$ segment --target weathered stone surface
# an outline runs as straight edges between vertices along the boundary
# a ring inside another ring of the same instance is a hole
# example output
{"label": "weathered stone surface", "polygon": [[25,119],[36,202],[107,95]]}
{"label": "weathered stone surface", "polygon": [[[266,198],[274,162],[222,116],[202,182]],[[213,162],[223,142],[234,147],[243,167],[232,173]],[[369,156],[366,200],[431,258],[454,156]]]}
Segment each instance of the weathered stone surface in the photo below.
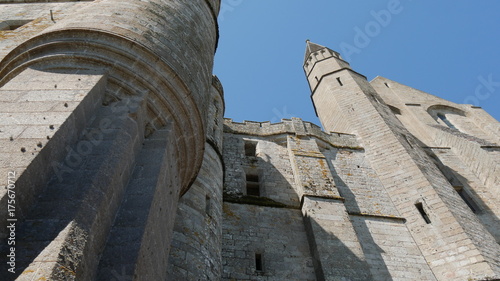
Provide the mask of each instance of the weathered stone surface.
{"label": "weathered stone surface", "polygon": [[221,280],[222,274],[222,210],[223,166],[221,155],[222,151],[222,125],[224,108],[222,87],[218,79],[214,75],[211,93],[212,102],[209,109],[207,139],[203,163],[196,180],[186,194],[179,200],[169,260],[168,275],[168,280]]}
{"label": "weathered stone surface", "polygon": [[224,117],[224,96],[221,82],[211,73],[218,36],[217,17],[221,0],[116,0],[70,1],[0,0],[0,156],[0,215],[0,263],[10,266],[11,240],[15,237],[15,274],[2,269],[1,280],[387,280],[500,280],[500,124],[480,108],[455,104],[379,76],[369,83],[334,51],[308,41],[304,65],[316,111],[325,129],[295,117],[278,123],[246,121],[240,124]]}
{"label": "weathered stone surface", "polygon": [[[457,105],[392,81],[379,77],[368,83],[366,78],[352,70],[335,52],[325,48],[306,58],[305,70],[312,90],[312,97],[321,121],[326,130],[356,134],[366,150],[366,158],[382,183],[390,200],[402,218],[406,219],[406,227],[438,280],[452,280],[500,278],[500,248],[495,239],[496,231],[490,234],[491,224],[497,222],[498,206],[493,206],[489,200],[484,200],[482,205],[491,210],[480,220],[466,204],[467,199],[454,190],[454,183],[447,179],[425,151],[426,147],[448,147],[461,163],[453,164],[464,167],[477,177],[488,189],[488,194],[498,199],[498,158],[494,149],[499,143],[498,135],[484,130],[486,124],[492,121],[466,105]],[[477,201],[481,196],[474,196],[475,190],[469,191]],[[437,154],[433,158],[439,159],[441,155]],[[463,186],[469,181],[465,177]]]}
{"label": "weathered stone surface", "polygon": [[[207,135],[211,136],[212,146],[221,149],[221,135],[215,136],[213,132],[221,132],[223,108],[222,93],[212,94],[212,66],[218,35],[216,17],[220,4],[218,0],[132,1],[103,0],[41,3],[14,1],[0,3],[0,138],[2,153],[0,170],[6,174],[16,172],[17,263],[15,273],[0,271],[1,279],[85,280],[129,277],[144,280],[162,280],[166,278],[178,198],[186,192],[197,176],[203,160]],[[11,234],[5,229],[8,192],[2,188],[0,196],[3,238]],[[3,253],[10,250],[5,242],[1,247]],[[2,254],[3,265],[9,259]],[[220,161],[220,150],[214,155]],[[6,177],[0,181],[7,187]],[[222,180],[222,167],[218,174]]]}

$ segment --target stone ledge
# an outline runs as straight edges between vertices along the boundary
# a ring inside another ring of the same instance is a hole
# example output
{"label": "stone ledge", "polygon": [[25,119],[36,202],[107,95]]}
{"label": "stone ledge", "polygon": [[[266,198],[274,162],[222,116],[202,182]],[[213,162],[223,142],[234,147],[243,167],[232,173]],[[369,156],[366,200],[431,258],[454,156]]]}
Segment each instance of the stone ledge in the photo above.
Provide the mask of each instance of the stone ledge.
{"label": "stone ledge", "polygon": [[240,195],[230,194],[224,193],[223,198],[223,202],[236,203],[240,204],[255,205],[267,207],[282,208],[295,209],[299,209],[298,207],[287,205],[266,197],[253,196],[247,195]]}
{"label": "stone ledge", "polygon": [[401,221],[404,223],[406,223],[406,219],[401,217],[398,217],[390,215],[385,215],[371,214],[359,212],[348,212],[348,215],[353,216],[358,216],[369,217],[385,219],[396,220]]}
{"label": "stone ledge", "polygon": [[330,195],[324,195],[308,194],[304,194],[301,201],[301,208],[304,200],[304,197],[318,198],[327,199],[335,200],[345,202],[345,198],[340,196]]}

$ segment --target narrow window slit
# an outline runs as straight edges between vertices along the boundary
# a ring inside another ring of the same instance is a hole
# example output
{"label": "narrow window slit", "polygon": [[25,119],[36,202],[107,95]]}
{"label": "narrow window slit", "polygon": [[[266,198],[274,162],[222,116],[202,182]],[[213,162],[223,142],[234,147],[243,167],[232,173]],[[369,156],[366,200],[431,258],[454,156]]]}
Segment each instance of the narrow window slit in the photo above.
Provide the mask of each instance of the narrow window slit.
{"label": "narrow window slit", "polygon": [[208,216],[210,214],[211,206],[211,199],[209,195],[206,195],[205,206],[205,211]]}
{"label": "narrow window slit", "polygon": [[390,88],[388,84],[389,83],[384,83],[387,88]]}
{"label": "narrow window slit", "polygon": [[419,203],[415,204],[416,207],[420,213],[422,217],[427,224],[430,224],[431,222],[430,218],[429,217],[425,211],[423,207],[423,205],[422,203]]}
{"label": "narrow window slit", "polygon": [[263,265],[262,258],[262,254],[258,253],[255,253],[255,267],[256,271],[263,271]]}
{"label": "narrow window slit", "polygon": [[343,86],[343,84],[340,78],[341,77],[338,77],[336,78],[340,86]]}

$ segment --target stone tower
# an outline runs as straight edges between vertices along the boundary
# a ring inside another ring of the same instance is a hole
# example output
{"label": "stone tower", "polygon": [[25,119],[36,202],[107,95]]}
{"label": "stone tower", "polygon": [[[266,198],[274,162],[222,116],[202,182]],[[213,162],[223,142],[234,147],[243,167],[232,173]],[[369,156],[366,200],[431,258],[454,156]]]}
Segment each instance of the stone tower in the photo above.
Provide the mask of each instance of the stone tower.
{"label": "stone tower", "polygon": [[[0,232],[6,243],[2,243],[1,280],[132,280],[166,280],[170,242],[175,235],[174,224],[179,197],[186,193],[189,187],[203,188],[207,178],[215,183],[210,191],[216,193],[222,179],[220,159],[220,144],[223,107],[220,84],[212,75],[213,59],[218,39],[217,16],[220,4],[219,0],[159,0],[31,1],[0,1],[0,31],[1,163],[2,185],[8,188],[0,190]],[[209,238],[214,241],[221,238],[216,230]],[[210,255],[217,255],[217,251],[208,250]],[[207,171],[214,168],[215,177]],[[213,205],[218,201],[214,193]],[[213,212],[221,215],[215,206]]]}
{"label": "stone tower", "polygon": [[[337,52],[308,41],[304,69],[311,89],[311,96],[317,113],[326,131],[355,134],[365,149],[367,161],[378,176],[397,214],[406,220],[405,225],[436,278],[440,280],[456,280],[500,278],[499,214],[500,210],[497,203],[500,195],[498,188],[500,181],[499,124],[481,109],[468,105],[458,105],[379,77],[370,83],[364,76],[352,70]],[[373,199],[373,204],[382,203],[383,197],[381,192],[378,198]],[[386,216],[394,215],[390,213],[381,213]]]}
{"label": "stone tower", "polygon": [[307,41],[304,69],[311,91],[311,98],[324,129],[296,118],[278,123],[245,121],[241,123],[226,119],[224,125],[223,155],[224,175],[222,234],[222,280],[459,280],[500,280],[499,193],[499,123],[478,107],[456,104],[381,77],[368,82],[364,76],[356,72],[335,51]]}
{"label": "stone tower", "polygon": [[1,182],[0,197],[0,280],[290,280],[500,280],[500,124],[479,107],[456,104],[378,76],[370,83],[333,50],[307,41],[304,67],[314,106],[324,128],[294,117],[278,123],[246,121],[242,123],[223,118],[225,108],[222,84],[211,72],[218,38],[217,16],[221,4],[219,0],[118,0],[72,1],[0,0],[0,168]]}

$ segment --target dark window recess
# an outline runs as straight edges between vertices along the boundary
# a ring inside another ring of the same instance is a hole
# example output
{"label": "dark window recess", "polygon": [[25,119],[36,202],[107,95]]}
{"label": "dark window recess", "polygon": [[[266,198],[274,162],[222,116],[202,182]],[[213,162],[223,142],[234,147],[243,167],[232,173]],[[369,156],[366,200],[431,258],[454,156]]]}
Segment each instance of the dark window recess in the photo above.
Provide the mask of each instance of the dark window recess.
{"label": "dark window recess", "polygon": [[422,203],[419,203],[415,204],[415,205],[417,209],[420,213],[422,217],[427,224],[430,224],[431,222],[430,218],[428,216],[423,207],[423,205]]}
{"label": "dark window recess", "polygon": [[210,214],[211,206],[211,200],[210,196],[206,195],[205,207],[205,211],[208,216]]}
{"label": "dark window recess", "polygon": [[389,83],[384,83],[387,88],[390,88],[388,84]]}
{"label": "dark window recess", "polygon": [[437,117],[440,119],[450,128],[452,129],[456,129],[457,131],[457,128],[447,119],[446,115],[439,113],[438,112]]}
{"label": "dark window recess", "polygon": [[256,196],[260,196],[260,190],[259,179],[258,175],[254,175],[251,174],[247,175],[246,176],[246,187],[247,195]]}
{"label": "dark window recess", "polygon": [[454,186],[455,189],[459,195],[462,199],[472,211],[472,212],[477,213],[479,209],[479,208],[469,194],[464,190],[462,186]]}
{"label": "dark window recess", "polygon": [[0,22],[0,31],[10,31],[15,30],[24,25],[32,21],[33,20],[6,20],[8,21],[4,21]]}
{"label": "dark window recess", "polygon": [[343,84],[340,78],[341,77],[338,77],[336,78],[340,86],[343,86]]}
{"label": "dark window recess", "polygon": [[389,105],[388,106],[391,110],[393,114],[398,115],[402,115],[400,109],[396,107]]}
{"label": "dark window recess", "polygon": [[248,156],[256,156],[256,149],[257,143],[255,142],[245,142],[245,155]]}
{"label": "dark window recess", "polygon": [[256,253],[255,256],[255,267],[256,271],[263,271],[263,265],[262,254],[258,253]]}

